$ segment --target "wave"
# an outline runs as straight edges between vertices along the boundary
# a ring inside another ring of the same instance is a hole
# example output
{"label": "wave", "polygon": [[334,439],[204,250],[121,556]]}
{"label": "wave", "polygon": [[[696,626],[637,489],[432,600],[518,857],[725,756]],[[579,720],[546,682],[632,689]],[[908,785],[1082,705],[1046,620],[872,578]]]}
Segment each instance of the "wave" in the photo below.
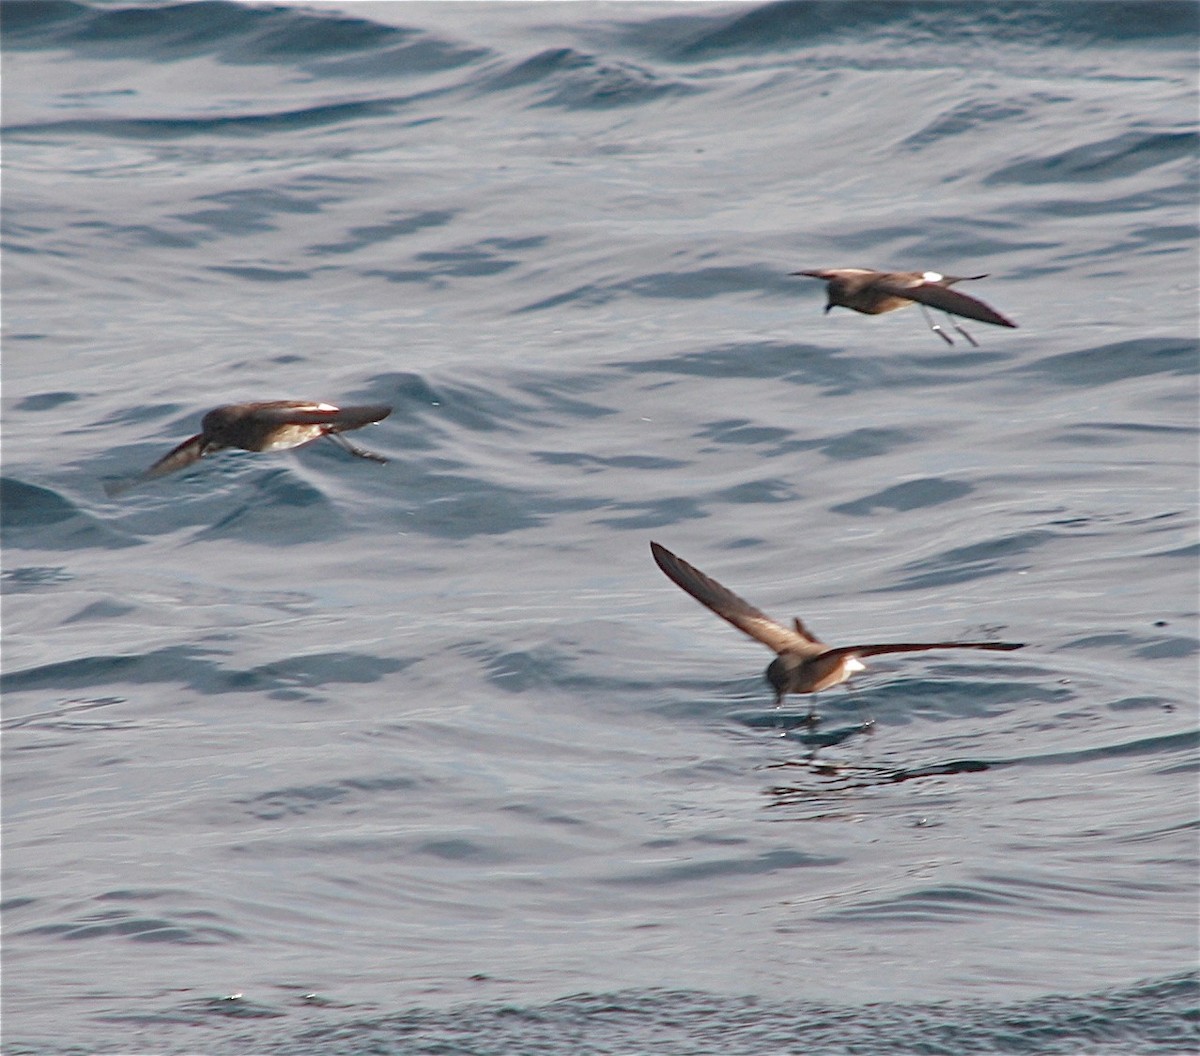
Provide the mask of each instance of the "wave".
{"label": "wave", "polygon": [[63,48],[93,57],[133,57],[146,62],[169,62],[206,54],[228,63],[257,64],[278,61],[293,63],[321,60],[320,72],[333,76],[353,70],[331,61],[371,53],[372,70],[397,72],[451,68],[481,58],[487,50],[454,45],[417,30],[394,27],[343,14],[317,14],[289,7],[254,7],[222,0],[154,6],[109,8],[62,0],[2,5],[0,23],[7,48]]}
{"label": "wave", "polygon": [[790,50],[802,45],[843,41],[860,44],[866,36],[887,36],[897,47],[930,44],[945,48],[1002,35],[1010,43],[1025,41],[1039,48],[1089,46],[1158,40],[1190,49],[1200,26],[1197,5],[1177,0],[1139,4],[1134,18],[1126,8],[1101,0],[1065,4],[1052,2],[1033,3],[1011,0],[982,6],[971,3],[949,4],[936,0],[784,0],[747,9],[740,7],[719,14],[677,15],[626,24],[626,39],[642,43],[664,57],[680,60],[703,58],[730,51],[743,52]]}
{"label": "wave", "polygon": [[[480,1001],[448,1008],[416,1007],[370,1016],[345,1007],[339,1023],[288,1030],[280,1020],[303,1006],[298,995],[285,991],[277,1001],[192,996],[158,1012],[104,1017],[114,1027],[136,1031],[147,1048],[159,1037],[174,1041],[182,1024],[214,1029],[235,1018],[241,1047],[273,1056],[298,1056],[315,1052],[338,1056],[366,1051],[424,1056],[451,1051],[460,1053],[531,1052],[585,1056],[647,1051],[647,1038],[654,1038],[654,1051],[709,1056],[754,1056],[766,1052],[806,1052],[824,1056],[883,1051],[901,1056],[927,1056],[932,1053],[985,1054],[1020,1052],[1069,1056],[1084,1051],[1095,1056],[1147,1056],[1192,1051],[1195,1041],[1194,1008],[1200,989],[1200,974],[1188,971],[1083,994],[1060,993],[1022,1002],[886,1002],[836,1006],[801,1000],[785,1001],[666,988],[576,994],[540,1004]],[[306,1018],[337,1016],[317,995],[307,995]],[[471,978],[480,986],[501,981],[479,974]]]}

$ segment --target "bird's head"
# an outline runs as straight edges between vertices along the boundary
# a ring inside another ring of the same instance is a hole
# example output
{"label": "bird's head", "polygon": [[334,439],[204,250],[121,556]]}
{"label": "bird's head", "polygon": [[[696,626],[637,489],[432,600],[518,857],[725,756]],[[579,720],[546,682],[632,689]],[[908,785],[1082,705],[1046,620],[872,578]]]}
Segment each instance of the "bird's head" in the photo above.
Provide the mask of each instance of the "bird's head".
{"label": "bird's head", "polygon": [[767,667],[764,678],[775,692],[775,707],[781,707],[785,700],[791,680],[791,669],[786,656],[779,656]]}

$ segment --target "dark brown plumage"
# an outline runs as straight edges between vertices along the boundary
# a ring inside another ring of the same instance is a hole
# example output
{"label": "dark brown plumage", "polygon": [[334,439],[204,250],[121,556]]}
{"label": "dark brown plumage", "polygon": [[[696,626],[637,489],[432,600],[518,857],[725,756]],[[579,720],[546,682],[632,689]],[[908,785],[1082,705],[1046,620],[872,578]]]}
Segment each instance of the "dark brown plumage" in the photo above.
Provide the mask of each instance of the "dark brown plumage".
{"label": "dark brown plumage", "polygon": [[[1018,325],[978,299],[949,288],[954,283],[983,279],[986,275],[964,276],[947,276],[934,272],[886,272],[855,268],[799,270],[791,275],[819,278],[827,282],[827,299],[826,312],[837,306],[843,306],[864,314],[875,315],[904,308],[914,303],[935,308],[949,314],[1014,329]],[[931,328],[949,343],[954,342],[940,325],[929,320]],[[971,344],[978,344],[962,327],[953,325]]]}
{"label": "dark brown plumage", "polygon": [[795,619],[791,628],[782,625],[656,542],[650,542],[652,554],[660,569],[677,585],[715,613],[746,634],[773,649],[778,654],[764,675],[775,691],[775,706],[780,707],[789,693],[815,693],[839,684],[865,668],[859,658],[880,654],[950,649],[972,649],[1009,651],[1021,648],[1023,644],[1002,642],[891,643],[830,647],[816,639],[799,619]]}
{"label": "dark brown plumage", "polygon": [[222,406],[209,411],[202,420],[202,431],[179,445],[134,479],[105,485],[106,493],[113,497],[138,484],[184,468],[211,453],[228,447],[260,452],[290,449],[327,436],[353,455],[379,462],[387,462],[383,457],[353,446],[339,434],[385,419],[393,409],[385,404],[339,408],[330,404],[307,401],[268,401]]}

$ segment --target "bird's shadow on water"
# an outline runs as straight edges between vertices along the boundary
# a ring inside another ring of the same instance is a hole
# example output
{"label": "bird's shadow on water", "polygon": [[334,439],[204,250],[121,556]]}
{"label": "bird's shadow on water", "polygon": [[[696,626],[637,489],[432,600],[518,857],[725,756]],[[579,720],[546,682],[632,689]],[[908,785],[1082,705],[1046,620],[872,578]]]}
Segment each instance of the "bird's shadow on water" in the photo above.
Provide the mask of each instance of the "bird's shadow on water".
{"label": "bird's shadow on water", "polygon": [[998,760],[961,759],[910,766],[861,763],[838,759],[823,759],[820,751],[850,742],[859,737],[870,737],[875,731],[875,723],[870,717],[849,725],[823,728],[810,720],[808,713],[778,711],[765,714],[761,712],[736,716],[736,720],[753,729],[775,732],[789,746],[800,746],[807,750],[805,756],[766,764],[762,769],[793,778],[789,783],[773,783],[763,790],[773,806],[795,804],[837,793],[950,775],[982,772],[1012,763]]}
{"label": "bird's shadow on water", "polygon": [[961,759],[910,767],[871,765],[819,760],[815,750],[807,758],[768,764],[766,770],[802,775],[805,783],[772,784],[762,791],[770,800],[769,806],[797,805],[833,793],[870,788],[922,779],[988,771],[998,766],[1009,765],[1002,762],[970,759]]}
{"label": "bird's shadow on water", "polygon": [[874,729],[874,721],[868,718],[849,726],[821,729],[820,720],[814,720],[808,712],[789,712],[778,710],[765,713],[761,712],[744,713],[733,716],[734,720],[751,729],[773,731],[781,738],[816,749],[839,744],[861,734],[868,734]]}
{"label": "bird's shadow on water", "polygon": [[[1091,760],[1112,760],[1138,755],[1180,752],[1191,758],[1200,743],[1200,731],[1190,729],[1163,735],[1120,737],[1111,742],[1070,749],[986,759],[961,758],[910,766],[876,764],[818,757],[820,750],[848,739],[865,728],[860,726],[831,732],[825,737],[810,734],[797,738],[789,737],[789,744],[798,740],[811,749],[806,756],[767,763],[761,768],[781,778],[762,790],[772,807],[805,804],[839,793],[964,774],[975,774],[1017,766],[1064,766]],[[786,774],[790,783],[780,783]]]}

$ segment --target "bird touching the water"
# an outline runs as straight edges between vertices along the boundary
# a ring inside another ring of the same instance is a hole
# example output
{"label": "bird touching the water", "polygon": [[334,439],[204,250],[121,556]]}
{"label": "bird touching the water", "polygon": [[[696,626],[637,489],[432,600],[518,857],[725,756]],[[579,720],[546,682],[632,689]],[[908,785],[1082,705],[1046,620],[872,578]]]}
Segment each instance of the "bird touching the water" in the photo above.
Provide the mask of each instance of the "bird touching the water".
{"label": "bird touching the water", "polygon": [[[827,282],[827,312],[834,307],[843,306],[864,314],[875,315],[903,308],[915,303],[919,304],[931,329],[952,346],[954,341],[941,325],[930,318],[925,306],[936,308],[944,313],[1014,329],[1018,325],[978,299],[949,288],[954,283],[984,279],[987,274],[971,276],[948,276],[935,272],[886,272],[856,268],[799,270],[791,275],[818,278]],[[948,319],[956,330],[973,346],[978,344],[966,329]]]}
{"label": "bird touching the water", "polygon": [[393,408],[384,404],[340,408],[331,404],[308,401],[268,401],[220,406],[206,413],[202,421],[202,431],[179,445],[134,479],[105,484],[105,491],[111,498],[136,485],[184,468],[210,453],[228,448],[265,452],[289,449],[326,437],[354,456],[382,463],[387,461],[384,457],[354,446],[339,434],[385,419]]}
{"label": "bird touching the water", "polygon": [[[1021,648],[1023,643],[993,642],[952,642],[871,644],[831,647],[818,640],[798,618],[791,627],[782,625],[687,562],[655,542],[650,542],[652,554],[660,569],[676,584],[702,604],[746,634],[773,649],[778,655],[767,668],[765,678],[775,691],[775,707],[781,707],[787,695],[814,693],[838,685],[865,668],[860,658],[880,654],[950,649],[971,649],[1010,651]],[[810,722],[817,721],[814,709],[808,716]]]}

